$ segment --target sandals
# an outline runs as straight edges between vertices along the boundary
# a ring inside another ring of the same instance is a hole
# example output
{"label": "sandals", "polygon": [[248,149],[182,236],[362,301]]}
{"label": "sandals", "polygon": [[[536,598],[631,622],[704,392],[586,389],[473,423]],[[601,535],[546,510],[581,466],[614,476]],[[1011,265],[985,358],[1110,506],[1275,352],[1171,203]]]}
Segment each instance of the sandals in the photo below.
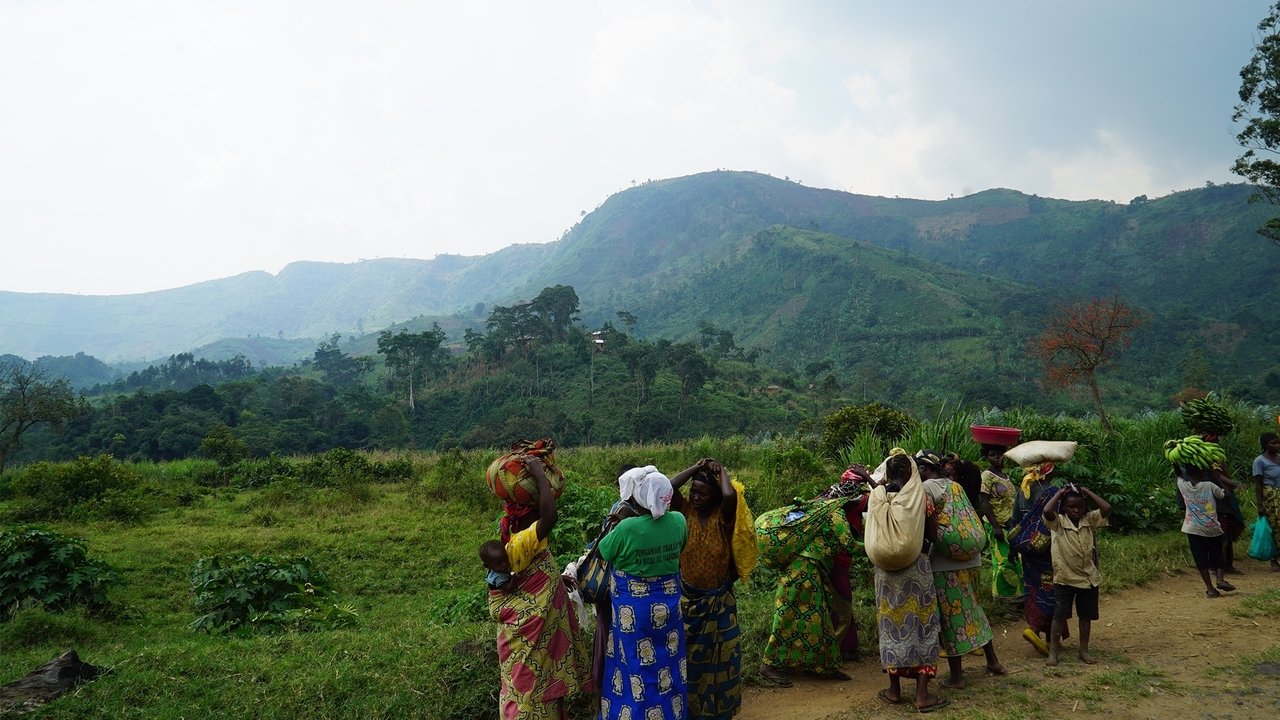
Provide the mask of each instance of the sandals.
{"label": "sandals", "polygon": [[765,679],[777,685],[777,686],[786,688],[794,685],[793,681],[787,673],[779,669],[766,665],[759,666],[759,674]]}
{"label": "sandals", "polygon": [[1234,591],[1236,590],[1235,586],[1225,580],[1217,583],[1216,586],[1219,590],[1228,591]]}
{"label": "sandals", "polygon": [[902,703],[902,698],[893,699],[889,693],[889,689],[885,688],[880,690],[877,694],[880,700],[889,705],[896,705]]}
{"label": "sandals", "polygon": [[940,697],[934,703],[923,707],[917,707],[917,711],[920,713],[929,713],[949,705],[949,699]]}
{"label": "sandals", "polygon": [[1221,593],[1215,589],[1209,589],[1205,591],[1206,597],[1211,598],[1217,598],[1221,597]]}

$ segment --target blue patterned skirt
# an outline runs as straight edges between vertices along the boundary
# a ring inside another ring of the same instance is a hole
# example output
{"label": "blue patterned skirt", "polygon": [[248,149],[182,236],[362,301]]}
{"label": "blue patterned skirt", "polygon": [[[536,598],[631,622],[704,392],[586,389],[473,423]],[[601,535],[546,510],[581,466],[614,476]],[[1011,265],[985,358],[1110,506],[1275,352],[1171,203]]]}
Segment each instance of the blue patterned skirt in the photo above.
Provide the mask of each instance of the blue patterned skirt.
{"label": "blue patterned skirt", "polygon": [[735,576],[718,588],[705,590],[684,584],[684,614],[688,660],[689,709],[691,717],[713,720],[730,720],[741,706],[741,652],[739,646],[740,629],[737,618],[737,607],[734,589]]}
{"label": "blue patterned skirt", "polygon": [[681,581],[678,573],[649,578],[631,576],[615,569],[609,579],[613,616],[605,652],[599,717],[604,720],[684,720],[687,709],[687,675],[684,622],[681,612]]}

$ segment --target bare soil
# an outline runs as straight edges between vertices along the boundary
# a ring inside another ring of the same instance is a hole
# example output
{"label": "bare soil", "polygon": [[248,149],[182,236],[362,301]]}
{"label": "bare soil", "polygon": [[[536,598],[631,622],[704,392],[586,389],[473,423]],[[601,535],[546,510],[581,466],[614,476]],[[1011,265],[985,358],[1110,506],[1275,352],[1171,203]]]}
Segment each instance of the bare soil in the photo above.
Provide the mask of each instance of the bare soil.
{"label": "bare soil", "polygon": [[[1203,585],[1195,571],[1164,577],[1148,585],[1101,597],[1100,619],[1092,624],[1091,653],[1098,662],[1089,666],[1077,659],[1074,620],[1071,639],[1064,641],[1060,665],[1051,669],[1021,634],[1024,624],[1011,623],[995,627],[997,655],[1010,673],[1003,677],[986,676],[982,656],[966,656],[966,689],[937,691],[951,702],[933,715],[968,718],[1072,718],[1230,720],[1280,717],[1280,615],[1272,601],[1262,613],[1248,605],[1248,598],[1280,590],[1280,573],[1270,573],[1267,564],[1238,555],[1237,564],[1246,574],[1227,576],[1237,590],[1216,599],[1205,598]],[[904,703],[890,707],[876,693],[887,685],[874,647],[866,647],[863,660],[845,664],[852,681],[827,681],[796,675],[793,688],[748,686],[738,720],[838,720],[918,714],[910,701],[912,681],[903,681]],[[1269,662],[1259,656],[1270,649]]]}

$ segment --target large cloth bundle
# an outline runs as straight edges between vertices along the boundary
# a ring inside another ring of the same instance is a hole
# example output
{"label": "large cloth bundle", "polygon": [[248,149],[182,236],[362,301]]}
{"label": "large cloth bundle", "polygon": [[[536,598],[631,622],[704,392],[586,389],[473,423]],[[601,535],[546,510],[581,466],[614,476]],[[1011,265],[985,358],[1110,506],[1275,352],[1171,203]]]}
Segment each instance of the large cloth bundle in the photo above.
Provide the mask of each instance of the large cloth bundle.
{"label": "large cloth bundle", "polygon": [[524,464],[525,457],[537,457],[543,462],[546,476],[557,499],[563,491],[565,483],[564,473],[556,466],[554,458],[555,443],[548,438],[534,441],[522,440],[513,443],[510,450],[493,461],[486,470],[486,482],[490,490],[502,500],[520,505],[536,505],[538,501],[537,481],[529,473]]}
{"label": "large cloth bundle", "polygon": [[759,563],[777,570],[784,569],[803,552],[828,525],[832,512],[843,512],[844,499],[799,501],[791,505],[767,511],[757,516],[754,524],[755,528]]}
{"label": "large cloth bundle", "polygon": [[865,546],[868,557],[873,565],[889,573],[904,569],[916,561],[922,550],[925,519],[925,492],[918,472],[913,461],[911,477],[897,493],[889,493],[883,484],[872,490],[868,504],[865,528]]}
{"label": "large cloth bundle", "polygon": [[1046,463],[1060,463],[1070,461],[1079,445],[1074,441],[1053,441],[1038,440],[1022,443],[1012,448],[1005,453],[1004,457],[1019,466],[1024,467]]}
{"label": "large cloth bundle", "polygon": [[968,561],[980,554],[986,546],[986,534],[980,518],[959,484],[951,480],[943,500],[943,507],[938,514],[937,543],[942,550],[950,559],[958,561]]}

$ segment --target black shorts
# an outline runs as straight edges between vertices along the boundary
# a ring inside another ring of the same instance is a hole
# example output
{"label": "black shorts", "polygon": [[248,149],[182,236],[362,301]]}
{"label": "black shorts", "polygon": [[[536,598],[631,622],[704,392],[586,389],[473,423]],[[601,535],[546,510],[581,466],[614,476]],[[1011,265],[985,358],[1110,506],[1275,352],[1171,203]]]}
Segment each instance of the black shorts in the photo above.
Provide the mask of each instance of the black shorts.
{"label": "black shorts", "polygon": [[1212,570],[1225,569],[1226,565],[1224,555],[1224,536],[1209,537],[1187,533],[1191,553],[1197,569],[1207,569]]}
{"label": "black shorts", "polygon": [[1099,591],[1097,587],[1082,588],[1061,584],[1054,584],[1054,620],[1063,620],[1071,618],[1073,601],[1078,617],[1082,620],[1097,620],[1099,616]]}

